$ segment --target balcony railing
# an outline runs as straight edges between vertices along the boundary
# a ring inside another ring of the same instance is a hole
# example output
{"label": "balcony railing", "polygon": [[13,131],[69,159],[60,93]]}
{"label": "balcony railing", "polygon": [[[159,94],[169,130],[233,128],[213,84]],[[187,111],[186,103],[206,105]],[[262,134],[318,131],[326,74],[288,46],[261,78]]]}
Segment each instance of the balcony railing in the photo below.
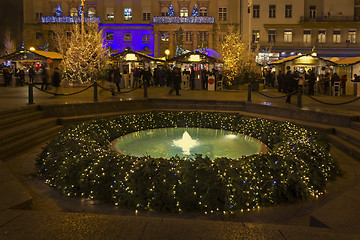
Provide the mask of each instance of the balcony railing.
{"label": "balcony railing", "polygon": [[214,17],[196,17],[192,16],[186,17],[174,17],[166,16],[163,16],[159,17],[153,17],[153,23],[164,24],[180,23],[183,24],[210,24],[214,23]]}
{"label": "balcony railing", "polygon": [[319,16],[315,18],[305,17],[306,16],[301,16],[300,21],[303,22],[355,22],[360,21],[360,19],[359,17],[349,16],[331,16],[325,15],[327,16]]}
{"label": "balcony railing", "polygon": [[[41,22],[44,23],[80,23],[81,21],[81,17],[72,17],[68,16],[58,17],[52,16],[48,16],[46,17],[41,17]],[[93,17],[89,18],[84,18],[84,22],[100,23],[100,18],[98,17]]]}

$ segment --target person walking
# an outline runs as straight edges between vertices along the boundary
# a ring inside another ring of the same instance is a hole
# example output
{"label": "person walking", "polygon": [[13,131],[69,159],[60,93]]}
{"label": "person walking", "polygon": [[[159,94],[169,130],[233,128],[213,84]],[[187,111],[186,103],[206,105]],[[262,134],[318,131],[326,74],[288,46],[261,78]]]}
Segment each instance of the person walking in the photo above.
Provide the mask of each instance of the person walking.
{"label": "person walking", "polygon": [[52,80],[52,85],[54,86],[55,90],[55,94],[59,93],[58,92],[59,86],[60,88],[61,79],[61,75],[58,67],[56,67],[53,73]]}
{"label": "person walking", "polygon": [[314,95],[314,86],[316,81],[316,77],[314,71],[310,69],[308,71],[308,84],[309,88],[308,91],[308,95]]}
{"label": "person walking", "polygon": [[42,83],[41,88],[41,90],[47,90],[48,88],[48,72],[46,68],[44,67],[46,66],[42,66],[41,79]]}
{"label": "person walking", "polygon": [[288,94],[286,99],[286,103],[291,103],[291,96],[293,95],[298,83],[297,82],[297,76],[296,72],[292,74],[290,69],[285,76],[285,80],[286,84],[287,94]]}
{"label": "person walking", "polygon": [[120,84],[122,77],[121,73],[120,75],[120,71],[119,67],[116,66],[114,70],[114,84],[115,84],[117,88],[117,92],[121,92],[120,88]]}
{"label": "person walking", "polygon": [[169,94],[170,96],[175,89],[176,93],[176,96],[180,96],[179,89],[180,91],[181,79],[181,72],[179,68],[177,67],[175,67],[172,73],[172,87],[169,92]]}
{"label": "person walking", "polygon": [[347,94],[346,93],[346,89],[347,75],[342,75],[340,79],[341,93],[343,95]]}

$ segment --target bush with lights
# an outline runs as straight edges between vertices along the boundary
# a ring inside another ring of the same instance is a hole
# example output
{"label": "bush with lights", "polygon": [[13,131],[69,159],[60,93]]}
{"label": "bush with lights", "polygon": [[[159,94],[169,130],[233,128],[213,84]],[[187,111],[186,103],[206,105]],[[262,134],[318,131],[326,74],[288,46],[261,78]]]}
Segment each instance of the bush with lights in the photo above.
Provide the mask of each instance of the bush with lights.
{"label": "bush with lights", "polygon": [[[38,174],[45,179],[46,183],[68,196],[77,196],[103,202],[110,202],[117,206],[127,207],[139,210],[153,210],[172,212],[193,211],[230,213],[254,209],[262,207],[308,199],[323,194],[328,181],[335,179],[341,172],[335,160],[329,153],[329,146],[321,135],[288,122],[282,123],[235,114],[195,112],[150,112],[145,113],[120,115],[112,118],[96,120],[73,126],[61,133],[46,146],[36,160]],[[117,138],[132,132],[143,130],[170,127],[192,127],[222,129],[247,135],[256,138],[268,146],[270,150],[268,153],[242,157],[238,159],[219,158],[212,160],[205,156],[196,155],[191,158],[172,157],[170,159],[121,155],[111,150],[110,143]]]}

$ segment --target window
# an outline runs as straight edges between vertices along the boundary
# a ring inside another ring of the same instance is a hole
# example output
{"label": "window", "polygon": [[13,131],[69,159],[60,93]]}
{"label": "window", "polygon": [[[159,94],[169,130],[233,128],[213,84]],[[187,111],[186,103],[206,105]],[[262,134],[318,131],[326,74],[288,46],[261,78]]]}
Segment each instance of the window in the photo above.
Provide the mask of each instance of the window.
{"label": "window", "polygon": [[42,38],[42,33],[40,32],[36,32],[36,40],[41,40]]}
{"label": "window", "polygon": [[219,20],[225,20],[223,21],[227,20],[227,8],[219,8]]}
{"label": "window", "polygon": [[303,35],[303,42],[306,43],[310,43],[311,41],[311,30],[304,30]]}
{"label": "window", "polygon": [[268,30],[268,42],[271,43],[275,43],[276,38],[276,34],[275,30]]}
{"label": "window", "polygon": [[276,16],[276,5],[269,5],[269,18],[275,18]]}
{"label": "window", "polygon": [[348,33],[348,39],[349,43],[354,44],[356,43],[356,30],[349,30]]}
{"label": "window", "polygon": [[285,18],[292,18],[292,5],[285,5]]}
{"label": "window", "polygon": [[206,15],[207,17],[207,8],[203,7],[201,7],[199,11],[199,16],[205,17]]}
{"label": "window", "polygon": [[78,9],[74,7],[72,8],[71,8],[70,12],[70,16],[73,17],[77,17],[78,15]]}
{"label": "window", "polygon": [[207,42],[207,33],[205,32],[199,32],[199,41],[205,42],[206,40]]}
{"label": "window", "polygon": [[334,30],[333,33],[333,43],[340,43],[341,41],[341,30]]}
{"label": "window", "polygon": [[221,42],[225,41],[225,37],[227,36],[223,33],[219,33],[219,42]]}
{"label": "window", "polygon": [[192,42],[192,33],[190,32],[186,32],[185,35],[185,41],[188,42]]}
{"label": "window", "polygon": [[151,36],[150,34],[143,34],[142,39],[143,42],[150,42]]}
{"label": "window", "polygon": [[169,40],[169,36],[168,32],[162,32],[160,33],[161,39],[161,41],[166,42],[170,41]]}
{"label": "window", "polygon": [[106,41],[113,41],[114,40],[113,36],[113,32],[107,32],[106,35]]}
{"label": "window", "polygon": [[181,8],[180,11],[180,17],[188,17],[188,9],[186,8]]}
{"label": "window", "polygon": [[41,20],[42,14],[41,12],[36,12],[36,20]]}
{"label": "window", "polygon": [[326,31],[324,30],[319,30],[318,33],[318,42],[321,43],[325,43],[326,41]]}
{"label": "window", "polygon": [[260,5],[253,5],[253,18],[259,18],[260,16]]}
{"label": "window", "polygon": [[124,20],[132,20],[132,9],[130,8],[125,8],[124,11]]}
{"label": "window", "polygon": [[163,7],[161,10],[161,16],[168,16],[169,14],[168,15],[169,8],[167,7]]}
{"label": "window", "polygon": [[91,7],[88,9],[88,16],[89,18],[96,17],[96,12],[95,8]]}
{"label": "window", "polygon": [[260,30],[252,30],[252,43],[258,43],[260,39]]}
{"label": "window", "polygon": [[143,13],[143,21],[150,21],[150,16],[151,16],[149,12],[145,13]]}
{"label": "window", "polygon": [[124,36],[124,41],[132,41],[132,37],[131,33],[125,33]]}
{"label": "window", "polygon": [[107,8],[106,13],[106,19],[110,21],[113,21],[114,19],[114,8]]}
{"label": "window", "polygon": [[316,6],[309,6],[309,18],[311,19],[315,19],[316,17]]}
{"label": "window", "polygon": [[284,33],[284,42],[287,43],[291,43],[292,41],[292,30],[285,30]]}

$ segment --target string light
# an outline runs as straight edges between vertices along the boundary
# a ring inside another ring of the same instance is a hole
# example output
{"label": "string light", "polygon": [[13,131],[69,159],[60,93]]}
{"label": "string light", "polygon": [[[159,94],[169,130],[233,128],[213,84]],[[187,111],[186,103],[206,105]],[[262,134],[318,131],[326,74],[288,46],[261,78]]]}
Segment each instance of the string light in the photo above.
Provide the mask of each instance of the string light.
{"label": "string light", "polygon": [[[325,193],[326,183],[342,173],[336,162],[329,152],[329,146],[321,134],[307,130],[289,122],[281,123],[258,118],[252,118],[236,114],[192,112],[148,112],[150,113],[127,114],[107,119],[101,119],[73,126],[61,133],[47,145],[36,160],[39,175],[45,178],[45,183],[58,190],[67,196],[80,196],[92,201],[111,202],[116,206],[133,208],[137,211],[154,209],[159,211],[178,212],[197,210],[206,213],[232,214],[237,211],[254,211],[262,207],[311,198],[315,199]],[[148,156],[138,157],[117,154],[110,149],[110,142],[118,137],[129,133],[153,128],[181,127],[185,125],[190,127],[226,129],[253,137],[266,144],[271,149],[268,153],[242,157],[238,159],[219,158],[211,160],[206,156],[196,155],[192,158],[180,158],[176,156],[169,159]]]}

